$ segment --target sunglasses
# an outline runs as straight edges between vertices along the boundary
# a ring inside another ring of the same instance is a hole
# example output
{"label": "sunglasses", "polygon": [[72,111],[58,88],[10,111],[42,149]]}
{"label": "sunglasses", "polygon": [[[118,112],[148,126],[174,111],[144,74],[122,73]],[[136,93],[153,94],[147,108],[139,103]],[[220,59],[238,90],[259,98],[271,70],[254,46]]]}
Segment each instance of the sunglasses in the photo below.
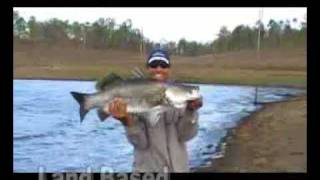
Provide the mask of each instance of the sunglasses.
{"label": "sunglasses", "polygon": [[155,68],[159,66],[162,68],[169,68],[170,66],[170,65],[162,61],[156,60],[157,61],[153,61],[147,65],[150,66],[148,67]]}

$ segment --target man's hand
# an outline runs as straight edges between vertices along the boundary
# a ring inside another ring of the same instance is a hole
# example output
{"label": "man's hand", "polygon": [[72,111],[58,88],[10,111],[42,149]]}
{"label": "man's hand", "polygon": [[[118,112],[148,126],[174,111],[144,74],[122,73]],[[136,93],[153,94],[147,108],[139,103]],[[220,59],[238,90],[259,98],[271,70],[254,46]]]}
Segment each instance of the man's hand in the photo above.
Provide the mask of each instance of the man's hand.
{"label": "man's hand", "polygon": [[193,110],[191,111],[197,110],[202,107],[203,104],[202,99],[195,99],[197,100],[188,101],[187,108],[189,110]]}
{"label": "man's hand", "polygon": [[[129,115],[127,111],[127,103],[121,98],[114,98],[112,102],[109,104],[110,105],[105,107],[105,111],[110,112],[111,115],[116,119],[121,121],[123,125],[130,126],[132,125],[132,117],[130,116]],[[109,109],[106,109],[107,108]]]}

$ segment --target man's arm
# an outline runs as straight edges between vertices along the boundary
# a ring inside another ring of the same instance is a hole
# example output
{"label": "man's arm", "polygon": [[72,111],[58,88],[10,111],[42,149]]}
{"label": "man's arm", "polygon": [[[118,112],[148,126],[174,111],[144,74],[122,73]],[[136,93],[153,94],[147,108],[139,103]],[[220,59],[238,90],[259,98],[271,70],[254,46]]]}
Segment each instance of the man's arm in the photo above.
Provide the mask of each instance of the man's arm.
{"label": "man's arm", "polygon": [[126,121],[130,122],[129,125],[125,125],[126,135],[129,142],[135,147],[139,149],[144,149],[148,148],[149,144],[149,140],[147,136],[145,124],[141,121],[140,121],[138,116],[129,116],[129,120]]}
{"label": "man's arm", "polygon": [[191,139],[197,134],[199,126],[198,121],[199,115],[197,111],[202,105],[202,99],[194,101],[190,102],[189,102],[186,110],[184,114],[181,116],[180,117],[177,123],[177,129],[179,140],[184,142],[189,140]]}
{"label": "man's arm", "polygon": [[183,142],[187,141],[191,139],[197,134],[198,130],[198,112],[196,111],[186,110],[185,114],[178,120],[177,125],[177,129],[179,141],[183,141]]}

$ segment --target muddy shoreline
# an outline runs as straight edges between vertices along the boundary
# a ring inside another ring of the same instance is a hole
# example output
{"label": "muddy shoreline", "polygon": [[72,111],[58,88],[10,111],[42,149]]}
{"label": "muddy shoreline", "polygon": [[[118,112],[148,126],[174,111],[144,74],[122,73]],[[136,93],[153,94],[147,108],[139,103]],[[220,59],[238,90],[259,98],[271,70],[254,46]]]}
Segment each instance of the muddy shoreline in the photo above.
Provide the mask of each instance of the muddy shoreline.
{"label": "muddy shoreline", "polygon": [[[213,159],[205,166],[193,169],[193,172],[306,172],[306,96],[300,96],[291,98],[285,101],[264,104],[261,109],[242,119],[236,127],[230,129],[224,139],[219,143],[221,144],[225,143],[225,153],[223,157],[215,159]],[[301,134],[299,137],[296,133]],[[282,112],[282,116],[278,114]],[[290,109],[285,108],[290,106]]]}

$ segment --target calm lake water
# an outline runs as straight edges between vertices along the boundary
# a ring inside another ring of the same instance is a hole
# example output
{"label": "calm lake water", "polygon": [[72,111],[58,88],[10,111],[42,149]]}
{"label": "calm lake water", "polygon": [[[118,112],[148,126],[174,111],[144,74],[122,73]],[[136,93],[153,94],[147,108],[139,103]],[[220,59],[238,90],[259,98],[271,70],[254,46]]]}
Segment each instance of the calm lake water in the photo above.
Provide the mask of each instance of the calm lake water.
{"label": "calm lake water", "polygon": [[[38,80],[14,80],[14,152],[14,172],[38,172],[38,168],[42,167],[46,172],[85,171],[89,168],[94,172],[98,172],[102,169],[112,170],[118,172],[130,172],[133,160],[133,148],[128,142],[126,138],[124,129],[120,123],[113,119],[103,122],[99,121],[95,111],[90,111],[81,125],[79,119],[79,105],[72,97],[69,92],[74,91],[85,92],[90,93],[95,91],[95,82],[87,81],[60,81]],[[187,143],[189,155],[189,163],[192,168],[204,165],[210,161],[210,158],[221,156],[221,152],[218,151],[217,147],[222,138],[225,137],[228,129],[237,126],[239,120],[261,107],[253,105],[255,91],[255,87],[245,86],[198,85],[203,96],[204,105],[199,111],[200,115],[199,122],[200,128],[197,136]],[[284,100],[289,97],[305,93],[305,90],[284,88],[265,88],[259,87],[258,92],[258,102],[271,102]]]}

